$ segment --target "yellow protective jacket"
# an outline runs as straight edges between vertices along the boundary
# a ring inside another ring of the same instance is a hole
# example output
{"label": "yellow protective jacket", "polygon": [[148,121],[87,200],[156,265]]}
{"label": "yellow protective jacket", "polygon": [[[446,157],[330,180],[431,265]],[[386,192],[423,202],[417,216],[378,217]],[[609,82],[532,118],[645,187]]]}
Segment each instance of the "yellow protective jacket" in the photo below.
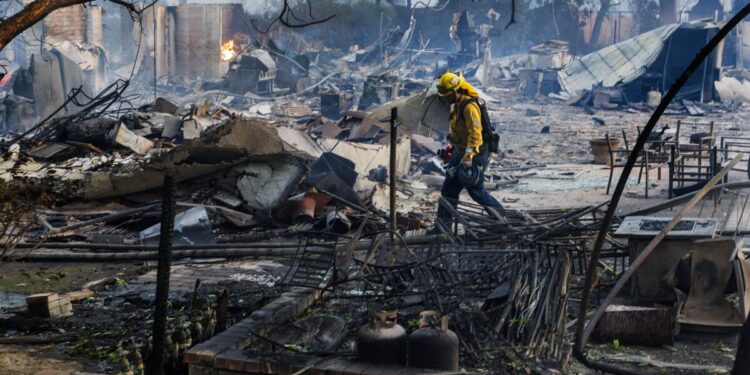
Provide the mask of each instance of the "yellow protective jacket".
{"label": "yellow protective jacket", "polygon": [[[464,103],[464,101],[468,101],[479,97],[478,92],[467,82],[462,80],[458,90],[462,95],[462,99],[458,102],[454,103],[450,115],[450,125],[449,138],[452,144],[461,149],[466,149],[466,156],[471,158],[479,152],[479,148],[483,144],[482,133],[481,112],[477,102]],[[463,108],[462,114],[456,112],[461,108]]]}

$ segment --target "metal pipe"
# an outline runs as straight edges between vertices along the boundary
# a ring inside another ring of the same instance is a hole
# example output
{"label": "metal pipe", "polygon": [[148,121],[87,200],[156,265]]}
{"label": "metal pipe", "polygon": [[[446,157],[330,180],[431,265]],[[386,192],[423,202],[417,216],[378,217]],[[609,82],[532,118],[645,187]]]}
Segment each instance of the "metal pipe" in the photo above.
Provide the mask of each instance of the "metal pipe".
{"label": "metal pipe", "polygon": [[[622,217],[633,216],[642,216],[651,214],[662,210],[671,208],[675,206],[690,200],[690,199],[699,192],[695,191],[663,202],[622,215]],[[711,192],[727,189],[728,190],[733,190],[737,189],[750,188],[750,181],[740,181],[728,183],[719,184],[710,189]]]}
{"label": "metal pipe", "polygon": [[[139,252],[103,253],[40,252],[34,252],[27,254],[9,256],[8,258],[13,260],[47,262],[96,262],[119,261],[152,261],[158,259],[158,251],[137,251]],[[232,249],[210,250],[181,250],[172,252],[172,259],[197,258],[230,258],[251,257],[255,258],[268,257],[280,258],[283,257],[293,257],[299,255],[298,249]],[[306,249],[310,254],[329,254],[334,250],[330,249]]]}
{"label": "metal pipe", "polygon": [[395,245],[395,235],[397,228],[396,196],[396,178],[397,180],[396,164],[397,129],[395,123],[398,113],[397,107],[391,108],[390,127],[390,169],[389,167],[390,176],[389,180],[390,186],[390,244],[392,249]]}
{"label": "metal pipe", "polygon": [[[83,249],[96,250],[129,251],[139,251],[158,250],[158,245],[135,244],[131,245],[127,244],[108,244],[86,243],[24,243],[16,245],[15,248],[22,249],[34,249],[38,248],[53,249]],[[200,250],[223,249],[244,249],[267,248],[282,249],[299,247],[299,241],[292,242],[268,242],[246,243],[197,244],[193,245],[176,245],[171,248],[174,250]],[[333,244],[333,242],[326,242],[314,243],[312,244],[319,244],[322,246]]]}

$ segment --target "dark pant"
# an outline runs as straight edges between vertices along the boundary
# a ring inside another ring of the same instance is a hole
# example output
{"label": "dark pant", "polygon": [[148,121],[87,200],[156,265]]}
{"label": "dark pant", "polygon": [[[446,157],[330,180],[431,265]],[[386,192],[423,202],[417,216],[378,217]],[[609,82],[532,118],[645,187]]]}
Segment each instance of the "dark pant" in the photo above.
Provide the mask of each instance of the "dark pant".
{"label": "dark pant", "polygon": [[[502,212],[503,208],[501,204],[484,189],[484,171],[488,164],[489,153],[486,147],[480,147],[480,153],[473,158],[473,164],[479,166],[481,171],[480,182],[476,186],[466,187],[460,184],[456,172],[451,175],[447,174],[441,190],[441,195],[454,205],[458,202],[461,191],[465,188],[472,199],[477,203],[486,207],[492,207]],[[446,170],[456,167],[460,167],[460,163],[464,155],[463,150],[456,149],[456,151],[446,166]],[[448,210],[443,204],[439,204],[437,218],[444,222],[451,221],[452,216]]]}

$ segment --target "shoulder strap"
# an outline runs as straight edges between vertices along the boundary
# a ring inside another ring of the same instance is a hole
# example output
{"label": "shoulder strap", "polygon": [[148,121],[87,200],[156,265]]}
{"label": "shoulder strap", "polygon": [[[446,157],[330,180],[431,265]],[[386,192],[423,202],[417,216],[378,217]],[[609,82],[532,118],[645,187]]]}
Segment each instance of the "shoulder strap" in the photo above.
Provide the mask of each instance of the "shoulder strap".
{"label": "shoulder strap", "polygon": [[476,103],[479,108],[480,112],[482,111],[483,101],[481,101],[481,99],[474,97],[468,97],[471,99],[461,101],[460,105],[457,109],[457,114],[458,114],[462,115],[465,108],[469,103]]}

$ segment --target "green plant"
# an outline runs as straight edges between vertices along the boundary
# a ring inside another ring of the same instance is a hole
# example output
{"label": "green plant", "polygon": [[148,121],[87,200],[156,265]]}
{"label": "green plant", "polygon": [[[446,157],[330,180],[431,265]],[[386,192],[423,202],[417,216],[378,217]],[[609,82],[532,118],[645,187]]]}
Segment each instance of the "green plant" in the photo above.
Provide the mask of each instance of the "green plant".
{"label": "green plant", "polygon": [[612,342],[612,348],[615,350],[620,350],[620,343],[618,339],[613,339]]}
{"label": "green plant", "polygon": [[418,328],[419,326],[420,320],[418,319],[411,319],[407,321],[407,329],[410,330],[414,330]]}

